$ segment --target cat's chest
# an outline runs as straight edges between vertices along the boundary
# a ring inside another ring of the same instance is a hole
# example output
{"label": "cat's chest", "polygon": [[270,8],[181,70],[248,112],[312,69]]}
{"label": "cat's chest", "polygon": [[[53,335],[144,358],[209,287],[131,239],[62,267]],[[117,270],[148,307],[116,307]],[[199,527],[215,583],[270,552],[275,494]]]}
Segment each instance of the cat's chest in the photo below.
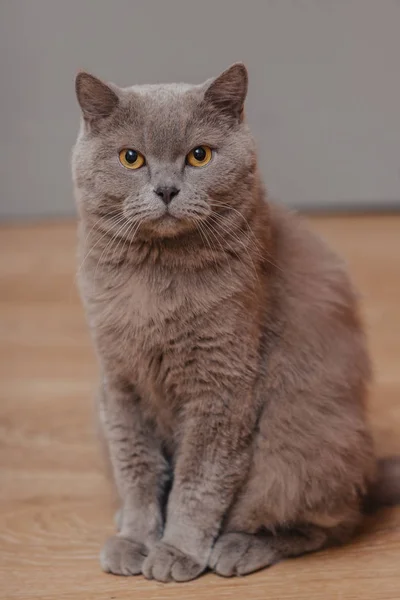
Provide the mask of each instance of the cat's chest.
{"label": "cat's chest", "polygon": [[132,276],[122,281],[109,282],[100,289],[89,291],[87,304],[90,323],[94,329],[98,338],[107,337],[114,349],[124,350],[132,356],[136,351],[140,354],[154,346],[156,346],[165,339],[169,326],[174,320],[174,316],[184,303],[182,295],[167,293],[157,289],[139,277]]}
{"label": "cat's chest", "polygon": [[183,333],[189,347],[192,343],[193,329],[185,323],[182,312],[185,304],[184,296],[157,293],[141,281],[133,278],[123,286],[109,287],[89,301],[88,306],[89,320],[95,336],[97,346],[104,368],[114,374],[121,375],[132,383],[143,400],[143,408],[157,425],[160,433],[165,440],[171,440],[176,409],[179,400],[175,392],[183,380],[183,371],[184,353],[180,346],[178,350],[175,343]]}
{"label": "cat's chest", "polygon": [[191,324],[187,318],[188,312],[193,312],[192,295],[185,292],[176,282],[164,280],[162,285],[153,285],[139,277],[110,280],[101,288],[84,290],[89,320],[102,361],[108,368],[120,371],[128,378],[139,384],[154,396],[162,381],[162,370],[167,368],[166,364],[169,360],[175,363],[182,359],[174,351],[174,342]]}
{"label": "cat's chest", "polygon": [[175,274],[169,278],[156,279],[152,273],[146,278],[115,273],[112,279],[102,278],[102,287],[87,287],[83,289],[90,323],[101,359],[105,369],[129,379],[138,389],[139,393],[157,406],[171,405],[185,396],[187,377],[185,365],[188,358],[198,346],[200,339],[212,335],[212,324],[217,305],[222,305],[221,292],[224,288],[209,278],[205,282],[194,276]]}

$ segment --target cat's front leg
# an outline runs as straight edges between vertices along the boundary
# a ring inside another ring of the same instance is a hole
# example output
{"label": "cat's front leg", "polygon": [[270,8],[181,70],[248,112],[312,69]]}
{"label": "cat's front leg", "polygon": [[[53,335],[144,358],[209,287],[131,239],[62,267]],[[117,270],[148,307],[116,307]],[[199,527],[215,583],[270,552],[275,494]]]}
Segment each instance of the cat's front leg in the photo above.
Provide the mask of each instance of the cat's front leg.
{"label": "cat's front leg", "polygon": [[148,423],[144,421],[140,407],[140,399],[130,385],[116,377],[105,382],[99,403],[100,417],[109,451],[115,481],[121,500],[122,507],[119,522],[119,533],[108,540],[101,553],[101,564],[104,571],[124,575],[135,575],[141,573],[143,561],[153,546],[161,537],[163,528],[162,503],[164,489],[169,477],[169,467],[161,451],[160,445]]}
{"label": "cat's front leg", "polygon": [[148,578],[165,582],[170,580],[185,581],[195,578],[205,570],[213,544],[219,533],[223,518],[232,502],[236,491],[246,476],[250,454],[250,442],[255,422],[255,411],[251,409],[251,399],[241,398],[241,402],[215,396],[199,399],[187,408],[184,429],[184,435],[179,449],[174,472],[174,483],[169,497],[166,522],[163,538],[153,548],[143,564],[143,574]]}

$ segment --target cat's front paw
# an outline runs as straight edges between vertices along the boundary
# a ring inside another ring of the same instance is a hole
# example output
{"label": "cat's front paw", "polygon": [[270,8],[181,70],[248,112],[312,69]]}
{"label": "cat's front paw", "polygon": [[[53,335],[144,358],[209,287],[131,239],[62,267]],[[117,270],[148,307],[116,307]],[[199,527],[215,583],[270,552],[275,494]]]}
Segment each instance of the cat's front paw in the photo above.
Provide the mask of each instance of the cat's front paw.
{"label": "cat's front paw", "polygon": [[174,581],[178,582],[189,581],[199,576],[205,569],[207,565],[201,565],[177,549],[163,542],[159,542],[150,552],[148,557],[144,560],[142,571],[144,576],[148,579],[155,579],[162,582]]}
{"label": "cat's front paw", "polygon": [[142,566],[147,554],[146,547],[142,544],[137,543],[123,537],[117,536],[113,536],[107,540],[100,554],[100,563],[104,572],[127,576],[140,574],[142,571]]}

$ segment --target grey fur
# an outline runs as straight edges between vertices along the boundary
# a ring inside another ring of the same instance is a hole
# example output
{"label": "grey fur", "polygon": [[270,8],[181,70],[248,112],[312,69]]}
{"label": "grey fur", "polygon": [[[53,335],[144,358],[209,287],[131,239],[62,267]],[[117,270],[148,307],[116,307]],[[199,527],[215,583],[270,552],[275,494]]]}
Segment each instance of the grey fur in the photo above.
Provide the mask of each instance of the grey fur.
{"label": "grey fur", "polygon": [[[242,114],[248,79],[244,65],[235,65],[218,78],[198,86],[166,85],[120,88],[105,85],[87,74],[78,75],[77,91],[84,117],[73,157],[73,172],[80,219],[80,285],[103,379],[99,410],[122,508],[118,535],[107,542],[101,556],[103,570],[118,574],[143,574],[150,579],[183,581],[198,576],[208,566],[222,575],[245,574],[280,560],[348,539],[360,519],[362,498],[375,476],[375,459],[363,409],[369,378],[369,363],[354,294],[341,262],[292,215],[267,203],[257,166],[255,144]],[[188,151],[202,143],[215,149],[208,166],[196,169],[184,163]],[[144,154],[147,165],[133,172],[121,166],[117,153],[128,146]],[[154,191],[159,185],[179,188],[179,193],[167,207]]]}

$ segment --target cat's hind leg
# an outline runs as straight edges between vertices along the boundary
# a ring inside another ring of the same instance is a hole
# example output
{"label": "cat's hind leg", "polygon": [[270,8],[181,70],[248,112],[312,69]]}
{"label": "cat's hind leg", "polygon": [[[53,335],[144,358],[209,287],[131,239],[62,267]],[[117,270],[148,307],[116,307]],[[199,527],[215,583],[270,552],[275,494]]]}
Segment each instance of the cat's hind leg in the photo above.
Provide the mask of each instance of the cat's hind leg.
{"label": "cat's hind leg", "polygon": [[294,557],[319,550],[325,547],[346,541],[353,531],[354,526],[340,526],[330,530],[311,524],[289,529],[282,529],[275,531],[261,531],[255,534],[236,532],[221,533],[214,546],[209,561],[209,568],[222,576],[228,577],[237,575],[242,576],[272,565],[286,558]]}

